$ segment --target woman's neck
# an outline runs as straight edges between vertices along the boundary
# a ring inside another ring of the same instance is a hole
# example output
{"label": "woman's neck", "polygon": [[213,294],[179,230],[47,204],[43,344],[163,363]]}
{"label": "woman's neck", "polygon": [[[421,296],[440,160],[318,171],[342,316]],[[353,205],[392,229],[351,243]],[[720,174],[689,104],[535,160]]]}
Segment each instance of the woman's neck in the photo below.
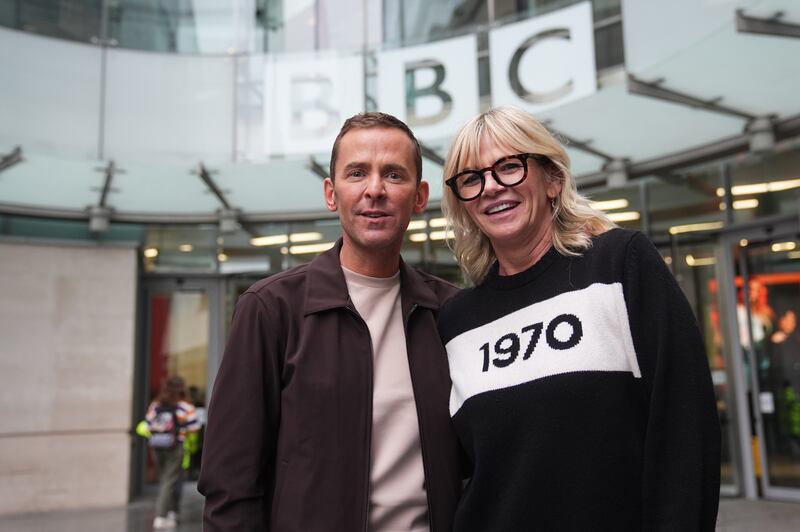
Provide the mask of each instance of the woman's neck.
{"label": "woman's neck", "polygon": [[498,260],[500,275],[507,276],[516,274],[525,271],[536,263],[545,255],[552,245],[552,228],[548,224],[542,231],[538,231],[531,235],[530,239],[520,245],[500,246],[494,246],[494,250]]}

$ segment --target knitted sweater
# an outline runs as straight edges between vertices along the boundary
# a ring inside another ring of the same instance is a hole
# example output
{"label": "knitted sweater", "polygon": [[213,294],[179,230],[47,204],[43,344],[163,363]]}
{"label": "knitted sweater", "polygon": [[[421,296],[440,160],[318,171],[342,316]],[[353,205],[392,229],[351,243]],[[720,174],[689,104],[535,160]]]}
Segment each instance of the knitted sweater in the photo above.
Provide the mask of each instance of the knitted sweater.
{"label": "knitted sweater", "polygon": [[440,333],[446,346],[453,385],[450,400],[451,417],[467,456],[471,475],[457,511],[454,532],[567,531],[714,531],[719,496],[720,430],[703,340],[690,306],[658,252],[644,235],[616,228],[593,239],[593,245],[579,257],[561,256],[553,247],[530,269],[515,275],[500,277],[496,263],[483,284],[463,291],[447,303],[440,313]]}

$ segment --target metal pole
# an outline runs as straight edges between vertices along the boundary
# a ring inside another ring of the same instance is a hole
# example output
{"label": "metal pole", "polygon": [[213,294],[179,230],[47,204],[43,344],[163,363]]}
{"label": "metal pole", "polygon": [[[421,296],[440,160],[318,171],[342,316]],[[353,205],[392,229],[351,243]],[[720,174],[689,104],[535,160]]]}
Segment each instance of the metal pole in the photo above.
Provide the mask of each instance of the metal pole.
{"label": "metal pole", "polygon": [[639,186],[640,207],[641,219],[641,230],[649,239],[651,232],[649,209],[649,187],[647,179],[639,179]]}
{"label": "metal pole", "polygon": [[368,63],[367,59],[368,47],[368,0],[362,0],[362,63],[363,67],[362,71],[363,79],[363,111],[368,113],[368,96],[367,89],[368,85],[367,81],[368,77]]}
{"label": "metal pole", "polygon": [[[749,347],[745,351],[750,367],[750,402],[752,410],[752,416],[755,423],[755,434],[758,440],[758,448],[761,461],[761,481],[762,493],[767,491],[767,477],[769,469],[765,449],[765,441],[759,399],[758,366],[755,344],[752,333],[752,326],[753,322],[750,301],[749,276],[747,261],[747,252],[744,247],[739,254],[739,267],[742,280],[743,302],[746,313],[747,337],[749,341]],[[747,452],[750,448],[746,448],[742,451]]]}
{"label": "metal pole", "polygon": [[729,164],[724,161],[720,163],[720,178],[723,191],[723,199],[725,207],[723,223],[727,226],[732,225],[734,222],[733,196],[732,192],[731,169]]}

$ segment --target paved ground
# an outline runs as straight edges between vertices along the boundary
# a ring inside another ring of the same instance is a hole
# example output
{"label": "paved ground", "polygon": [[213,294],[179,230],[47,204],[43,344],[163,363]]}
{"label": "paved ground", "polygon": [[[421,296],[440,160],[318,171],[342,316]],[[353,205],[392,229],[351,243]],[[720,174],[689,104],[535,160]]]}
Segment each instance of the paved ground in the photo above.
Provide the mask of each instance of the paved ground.
{"label": "paved ground", "polygon": [[[122,508],[56,512],[0,517],[0,531],[6,532],[150,532],[154,513],[154,500],[141,500]],[[721,532],[800,532],[800,503],[787,503],[760,501],[747,501],[740,499],[722,499],[717,530]],[[202,497],[194,491],[194,485],[186,484],[178,532],[200,532],[201,526]]]}

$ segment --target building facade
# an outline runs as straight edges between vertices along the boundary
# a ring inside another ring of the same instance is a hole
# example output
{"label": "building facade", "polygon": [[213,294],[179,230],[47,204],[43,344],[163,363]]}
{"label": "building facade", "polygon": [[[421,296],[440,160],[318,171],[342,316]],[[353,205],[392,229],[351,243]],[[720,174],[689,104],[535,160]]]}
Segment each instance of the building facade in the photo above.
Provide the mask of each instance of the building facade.
{"label": "building facade", "polygon": [[401,0],[244,0],[231,2],[136,0],[0,0],[0,338],[0,513],[122,504],[139,493],[152,475],[143,443],[130,433],[166,374],[178,373],[186,378],[198,405],[208,400],[236,297],[254,280],[306,261],[331,246],[341,228],[324,208],[322,189],[334,136],[345,117],[364,110],[385,110],[407,121],[423,143],[423,178],[432,184],[429,210],[412,221],[403,250],[404,260],[460,283],[441,213],[442,165],[452,135],[470,116],[495,105],[517,105],[539,117],[566,145],[579,188],[621,226],[641,230],[654,241],[685,292],[703,329],[723,427],[723,495],[800,501],[800,259],[800,8],[789,0],[722,0],[714,2],[635,0]]}

